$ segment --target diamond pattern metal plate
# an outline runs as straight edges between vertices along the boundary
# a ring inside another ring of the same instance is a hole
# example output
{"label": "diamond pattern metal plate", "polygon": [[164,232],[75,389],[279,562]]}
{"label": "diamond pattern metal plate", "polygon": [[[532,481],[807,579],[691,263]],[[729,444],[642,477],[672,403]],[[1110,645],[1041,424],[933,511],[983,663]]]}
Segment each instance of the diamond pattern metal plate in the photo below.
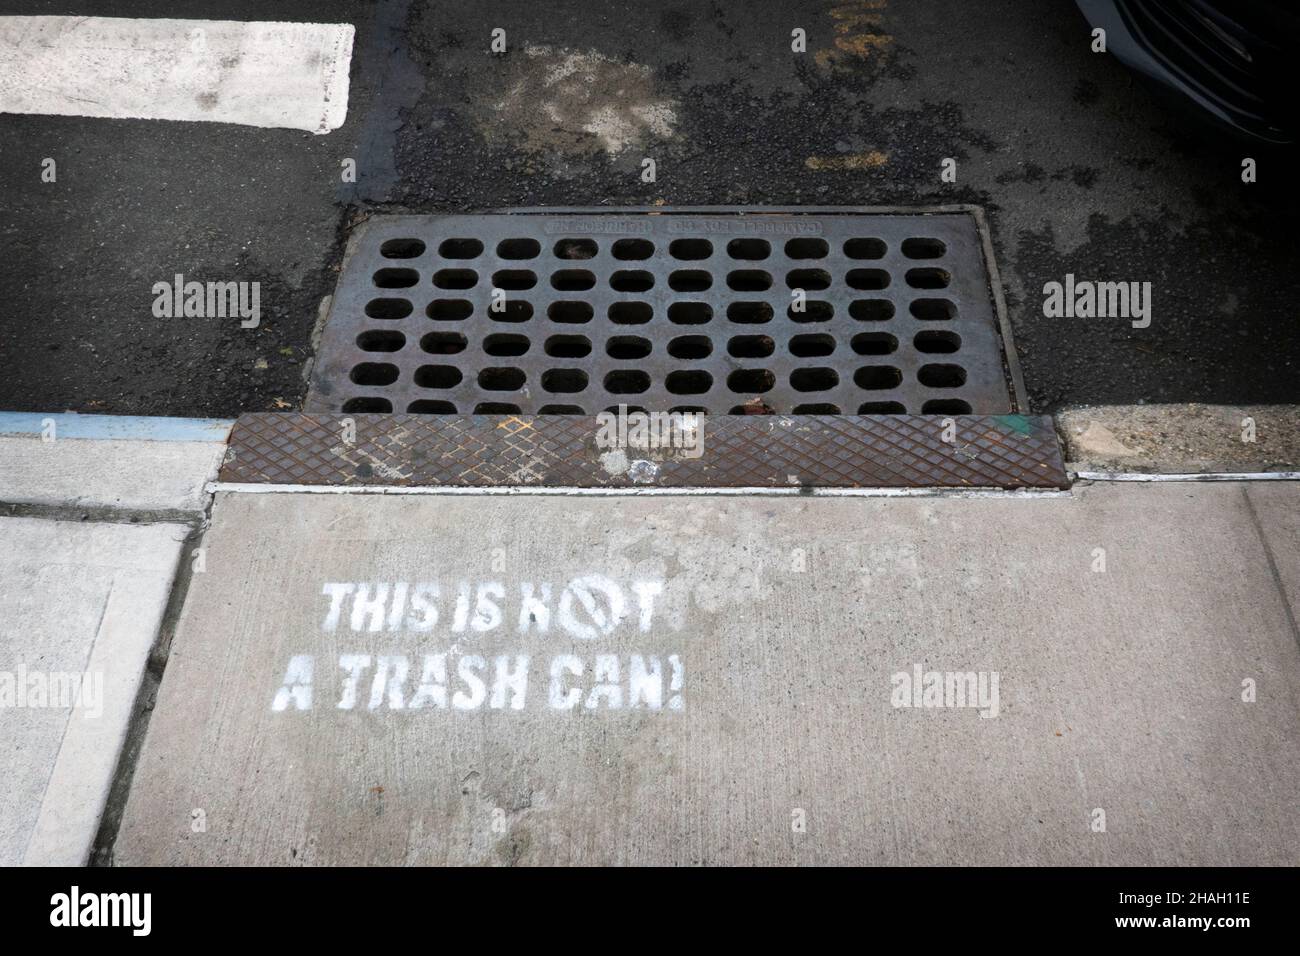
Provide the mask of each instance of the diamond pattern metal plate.
{"label": "diamond pattern metal plate", "polygon": [[679,450],[651,451],[610,450],[594,416],[505,416],[351,415],[286,412],[244,414],[235,425],[219,479],[225,483],[362,486],[681,488],[1067,488],[1069,483],[1051,418],[1011,414],[995,416],[723,416],[703,418],[698,434],[699,457],[684,457]]}

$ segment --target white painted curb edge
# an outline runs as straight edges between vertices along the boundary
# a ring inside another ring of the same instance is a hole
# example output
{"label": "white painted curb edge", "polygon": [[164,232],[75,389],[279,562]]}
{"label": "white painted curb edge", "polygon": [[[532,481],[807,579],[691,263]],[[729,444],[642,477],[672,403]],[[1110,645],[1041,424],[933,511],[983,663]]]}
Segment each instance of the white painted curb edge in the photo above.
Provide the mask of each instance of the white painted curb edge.
{"label": "white painted curb edge", "polygon": [[1031,499],[1071,497],[1069,491],[1032,489],[1017,490],[942,488],[840,488],[764,487],[711,488],[705,487],[668,488],[658,487],[575,487],[507,486],[488,487],[424,486],[417,487],[364,485],[344,486],[328,485],[239,483],[210,482],[205,489],[209,494],[222,492],[257,494],[331,494],[481,496],[654,497],[729,497],[748,496],[771,497],[863,497],[886,498],[921,497],[990,497],[1020,499]]}

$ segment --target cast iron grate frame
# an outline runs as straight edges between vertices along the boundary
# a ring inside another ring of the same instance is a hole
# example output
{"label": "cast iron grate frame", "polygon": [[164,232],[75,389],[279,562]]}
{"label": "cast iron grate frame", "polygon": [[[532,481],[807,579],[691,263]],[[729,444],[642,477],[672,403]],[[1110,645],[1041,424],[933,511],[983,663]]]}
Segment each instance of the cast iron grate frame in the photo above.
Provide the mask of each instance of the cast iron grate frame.
{"label": "cast iron grate frame", "polygon": [[1046,416],[804,416],[720,416],[700,421],[698,456],[688,456],[669,450],[613,453],[603,446],[597,420],[580,416],[464,416],[263,412],[243,414],[234,425],[219,481],[231,485],[379,487],[681,489],[708,488],[773,489],[811,488],[1064,489],[1070,487],[1052,419]]}

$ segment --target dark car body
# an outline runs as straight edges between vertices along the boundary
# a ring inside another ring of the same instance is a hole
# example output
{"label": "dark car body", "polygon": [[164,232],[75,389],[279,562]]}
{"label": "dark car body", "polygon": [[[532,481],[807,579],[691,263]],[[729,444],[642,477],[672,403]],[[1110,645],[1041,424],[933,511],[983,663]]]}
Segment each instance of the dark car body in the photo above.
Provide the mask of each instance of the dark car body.
{"label": "dark car body", "polygon": [[1246,140],[1275,144],[1294,144],[1300,134],[1300,0],[1075,0],[1091,25],[1106,29],[1107,50],[1120,61],[1179,98],[1219,125]]}

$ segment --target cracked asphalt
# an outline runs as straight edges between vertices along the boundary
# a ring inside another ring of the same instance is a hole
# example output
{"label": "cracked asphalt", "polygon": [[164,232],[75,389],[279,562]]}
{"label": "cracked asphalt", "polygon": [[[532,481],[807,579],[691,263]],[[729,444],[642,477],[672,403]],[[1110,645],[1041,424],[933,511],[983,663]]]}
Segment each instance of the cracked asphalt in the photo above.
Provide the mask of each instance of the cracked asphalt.
{"label": "cracked asphalt", "polygon": [[[353,23],[357,29],[348,122],[329,136],[224,125],[0,115],[0,409],[218,416],[301,405],[320,299],[331,291],[349,226],[373,213],[480,210],[515,205],[922,205],[975,202],[987,210],[1031,404],[1039,412],[1075,404],[1162,402],[1290,403],[1300,387],[1298,206],[1287,156],[1265,155],[1209,132],[1149,91],[1113,59],[1089,52],[1088,27],[1070,0],[1001,0],[996,4],[756,0],[751,3],[482,0],[478,2],[286,0],[272,14],[277,19]],[[262,324],[246,331],[236,321],[153,318],[151,285],[178,272],[189,278],[261,281]],[[1045,318],[1041,287],[1068,274],[1099,280],[1152,282],[1153,324],[1139,331],[1122,320]],[[0,13],[264,19],[272,16],[261,3],[142,0],[81,3],[0,0]],[[1239,165],[1246,155],[1259,159],[1260,182],[1243,185]],[[507,54],[488,52],[494,28],[506,30]],[[41,162],[57,159],[58,182],[41,182]],[[356,159],[358,182],[341,182],[340,163]],[[957,182],[939,179],[945,157],[957,159]],[[806,30],[806,52],[790,51],[794,28]],[[641,182],[645,158],[655,159],[657,181]]]}

